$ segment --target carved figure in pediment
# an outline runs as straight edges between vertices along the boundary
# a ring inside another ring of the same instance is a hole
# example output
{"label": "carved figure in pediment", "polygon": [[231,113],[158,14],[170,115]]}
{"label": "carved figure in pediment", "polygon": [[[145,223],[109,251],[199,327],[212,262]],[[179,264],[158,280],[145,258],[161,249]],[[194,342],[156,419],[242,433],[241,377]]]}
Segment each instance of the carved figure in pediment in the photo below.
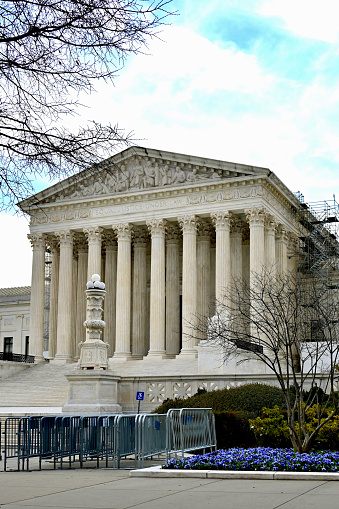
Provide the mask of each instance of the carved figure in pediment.
{"label": "carved figure in pediment", "polygon": [[149,162],[146,166],[145,164],[144,171],[145,175],[144,176],[144,187],[154,187],[155,183],[156,175],[156,168],[151,166]]}
{"label": "carved figure in pediment", "polygon": [[109,191],[114,192],[116,191],[117,184],[117,180],[115,175],[110,173],[106,175],[105,181],[105,185],[108,189]]}
{"label": "carved figure in pediment", "polygon": [[118,192],[127,190],[130,186],[129,178],[129,174],[126,170],[119,172],[119,174],[117,179],[116,190]]}
{"label": "carved figure in pediment", "polygon": [[135,187],[139,189],[145,188],[144,187],[144,169],[142,165],[138,165],[136,166],[135,166],[131,176],[130,183],[130,187]]}
{"label": "carved figure in pediment", "polygon": [[181,183],[185,182],[186,178],[186,174],[185,173],[182,169],[177,166],[176,166],[173,172],[173,178],[172,182],[175,183]]}

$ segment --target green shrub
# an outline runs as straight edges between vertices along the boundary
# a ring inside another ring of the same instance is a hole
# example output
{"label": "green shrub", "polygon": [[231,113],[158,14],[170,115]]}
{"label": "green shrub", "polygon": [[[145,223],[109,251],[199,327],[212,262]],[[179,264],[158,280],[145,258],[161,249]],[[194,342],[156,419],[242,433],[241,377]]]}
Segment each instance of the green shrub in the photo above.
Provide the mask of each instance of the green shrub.
{"label": "green shrub", "polygon": [[249,425],[255,436],[258,446],[265,447],[290,447],[291,445],[289,429],[286,418],[286,414],[277,406],[273,408],[263,408],[261,416],[249,420]]}
{"label": "green shrub", "polygon": [[252,429],[250,428],[249,419],[255,417],[255,413],[245,412],[215,412],[215,420],[217,443],[217,447],[220,449],[226,449],[236,447],[248,448],[249,447],[256,447],[256,439]]}
{"label": "green shrub", "polygon": [[[249,425],[255,436],[258,445],[265,447],[291,447],[290,435],[287,420],[286,411],[282,410],[276,406],[273,408],[263,408],[262,414],[254,419],[249,419]],[[312,444],[312,448],[318,450],[339,450],[339,415],[335,415],[332,420],[323,425]],[[314,405],[306,411],[306,421],[303,425],[308,428],[308,432],[311,434],[318,424],[318,410],[317,405]],[[331,411],[330,407],[323,417],[324,420]],[[297,433],[299,425],[297,422],[295,425]]]}
{"label": "green shrub", "polygon": [[185,407],[192,408],[212,408],[214,412],[223,412],[227,411],[240,412],[253,412],[259,416],[263,407],[272,407],[277,406],[282,409],[286,407],[283,392],[279,388],[263,384],[257,384],[249,384],[233,388],[207,392],[201,391],[189,398],[185,399],[178,398],[172,400],[168,399],[153,412],[158,413],[166,413],[171,408],[181,408]]}

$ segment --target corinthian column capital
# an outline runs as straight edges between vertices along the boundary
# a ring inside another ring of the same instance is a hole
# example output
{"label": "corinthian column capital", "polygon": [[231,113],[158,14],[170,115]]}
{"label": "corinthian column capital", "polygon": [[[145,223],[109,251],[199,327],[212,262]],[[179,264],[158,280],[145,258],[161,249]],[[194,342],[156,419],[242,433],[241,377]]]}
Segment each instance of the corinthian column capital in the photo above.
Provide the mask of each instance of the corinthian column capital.
{"label": "corinthian column capital", "polygon": [[129,223],[120,223],[116,225],[113,225],[112,227],[117,236],[118,240],[124,240],[131,241],[132,233],[132,225]]}
{"label": "corinthian column capital", "polygon": [[224,212],[223,211],[219,211],[215,213],[211,213],[211,215],[212,221],[216,229],[220,230],[221,229],[225,229],[230,230],[231,227],[233,223],[233,217],[232,213],[228,211]]}
{"label": "corinthian column capital", "polygon": [[150,233],[151,233],[152,237],[157,236],[163,236],[165,235],[166,227],[166,220],[162,219],[154,219],[147,221],[146,224]]}
{"label": "corinthian column capital", "polygon": [[194,215],[190,216],[186,216],[178,217],[178,222],[184,234],[185,233],[196,233],[197,231],[198,222],[196,216]]}
{"label": "corinthian column capital", "polygon": [[34,233],[32,234],[28,234],[27,236],[30,241],[31,245],[33,249],[40,248],[45,248],[46,242],[46,237],[44,234],[38,233]]}
{"label": "corinthian column capital", "polygon": [[55,232],[56,237],[59,239],[60,246],[65,247],[72,247],[73,245],[73,232],[70,230],[61,230],[57,232]]}
{"label": "corinthian column capital", "polygon": [[249,223],[250,227],[253,226],[265,226],[265,224],[267,220],[267,214],[265,210],[266,209],[258,209],[254,208],[249,210],[246,215],[246,218]]}
{"label": "corinthian column capital", "polygon": [[100,243],[102,239],[103,228],[99,227],[87,227],[89,228],[84,228],[83,231],[88,241],[88,243]]}

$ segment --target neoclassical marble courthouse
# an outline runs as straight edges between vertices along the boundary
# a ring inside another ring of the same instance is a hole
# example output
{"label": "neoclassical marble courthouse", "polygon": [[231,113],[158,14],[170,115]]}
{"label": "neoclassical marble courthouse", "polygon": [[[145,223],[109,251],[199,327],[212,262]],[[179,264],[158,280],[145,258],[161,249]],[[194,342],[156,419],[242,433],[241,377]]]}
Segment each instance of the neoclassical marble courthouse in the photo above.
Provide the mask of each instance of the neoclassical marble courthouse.
{"label": "neoclassical marble courthouse", "polygon": [[45,249],[51,252],[51,270],[48,354],[52,363],[73,363],[79,358],[79,343],[85,339],[86,299],[86,283],[94,273],[100,274],[107,291],[104,303],[104,319],[106,323],[103,340],[109,344],[109,368],[118,378],[118,401],[125,409],[134,402],[136,390],[144,391],[146,403],[151,409],[168,397],[193,395],[200,386],[212,390],[250,381],[269,380],[270,375],[245,363],[238,366],[234,363],[224,364],[213,349],[190,337],[190,325],[197,315],[212,316],[215,300],[223,300],[223,290],[234,277],[250,278],[252,273],[274,264],[281,271],[296,269],[297,259],[295,255],[300,227],[295,215],[300,202],[270,169],[138,147],[131,147],[103,162],[98,170],[89,170],[61,182],[20,203],[20,208],[30,216],[30,240],[33,251],[29,344],[30,352],[38,362],[43,358],[45,291]]}

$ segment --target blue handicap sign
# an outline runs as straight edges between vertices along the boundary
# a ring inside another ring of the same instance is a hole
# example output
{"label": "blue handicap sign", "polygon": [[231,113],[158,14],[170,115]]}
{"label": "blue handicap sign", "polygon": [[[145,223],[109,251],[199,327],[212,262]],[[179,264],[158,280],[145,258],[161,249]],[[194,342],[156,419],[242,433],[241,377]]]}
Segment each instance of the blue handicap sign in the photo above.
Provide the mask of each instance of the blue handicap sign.
{"label": "blue handicap sign", "polygon": [[137,391],[136,396],[136,400],[139,401],[143,401],[144,399],[144,392],[140,391]]}

